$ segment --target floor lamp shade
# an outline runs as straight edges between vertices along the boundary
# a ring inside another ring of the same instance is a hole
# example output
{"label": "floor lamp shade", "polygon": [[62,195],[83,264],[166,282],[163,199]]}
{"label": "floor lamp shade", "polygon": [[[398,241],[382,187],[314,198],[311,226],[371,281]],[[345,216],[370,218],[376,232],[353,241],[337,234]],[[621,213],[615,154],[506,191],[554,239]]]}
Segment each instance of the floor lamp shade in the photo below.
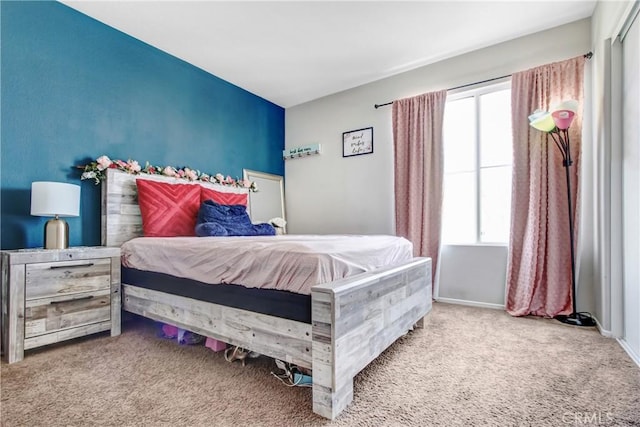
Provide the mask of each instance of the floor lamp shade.
{"label": "floor lamp shade", "polygon": [[54,217],[45,224],[44,235],[44,245],[45,249],[63,249],[68,247],[69,228],[67,223],[59,217],[74,217],[79,216],[80,200],[80,186],[73,184],[43,181],[32,182],[31,199],[31,215],[35,216]]}

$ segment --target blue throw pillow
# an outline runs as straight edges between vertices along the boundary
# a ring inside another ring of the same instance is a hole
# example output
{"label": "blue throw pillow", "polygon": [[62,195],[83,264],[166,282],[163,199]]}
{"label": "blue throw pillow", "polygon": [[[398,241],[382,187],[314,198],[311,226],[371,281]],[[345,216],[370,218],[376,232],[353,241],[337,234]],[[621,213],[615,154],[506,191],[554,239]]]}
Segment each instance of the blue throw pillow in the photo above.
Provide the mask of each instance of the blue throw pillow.
{"label": "blue throw pillow", "polygon": [[[275,235],[275,228],[269,224],[252,224],[244,205],[222,205],[217,203],[212,200],[206,200],[201,205],[198,214],[196,226],[196,235],[200,237],[205,236],[246,236],[269,235]],[[222,234],[223,232],[220,228],[224,229],[227,234]]]}
{"label": "blue throw pillow", "polygon": [[228,234],[227,230],[221,225],[217,223],[213,222],[204,222],[206,223],[196,224],[195,231],[196,236],[200,237],[213,236],[227,236]]}

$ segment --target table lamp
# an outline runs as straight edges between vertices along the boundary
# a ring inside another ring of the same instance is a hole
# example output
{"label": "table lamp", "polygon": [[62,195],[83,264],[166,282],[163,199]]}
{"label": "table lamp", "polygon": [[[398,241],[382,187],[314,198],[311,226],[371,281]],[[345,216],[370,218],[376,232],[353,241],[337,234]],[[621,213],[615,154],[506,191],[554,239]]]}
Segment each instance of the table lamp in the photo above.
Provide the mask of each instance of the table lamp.
{"label": "table lamp", "polygon": [[39,181],[32,183],[31,200],[31,215],[36,216],[52,217],[54,218],[46,222],[44,230],[44,249],[63,249],[68,247],[69,235],[69,228],[67,222],[59,217],[74,217],[79,216],[80,198],[80,186],[72,184],[56,182]]}

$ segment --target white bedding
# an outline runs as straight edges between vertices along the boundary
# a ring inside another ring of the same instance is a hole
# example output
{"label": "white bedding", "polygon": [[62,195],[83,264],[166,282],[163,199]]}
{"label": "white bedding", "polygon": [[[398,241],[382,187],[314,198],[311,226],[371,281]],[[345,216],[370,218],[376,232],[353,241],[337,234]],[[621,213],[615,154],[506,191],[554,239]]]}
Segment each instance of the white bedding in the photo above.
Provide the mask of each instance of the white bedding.
{"label": "white bedding", "polygon": [[211,284],[239,284],[248,287],[285,290],[302,294],[310,294],[312,286],[385,266],[412,259],[412,244],[404,238],[384,235],[367,236],[361,235],[283,235],[279,236],[239,237],[204,237],[136,238],[122,244],[122,264],[126,267],[167,274]]}

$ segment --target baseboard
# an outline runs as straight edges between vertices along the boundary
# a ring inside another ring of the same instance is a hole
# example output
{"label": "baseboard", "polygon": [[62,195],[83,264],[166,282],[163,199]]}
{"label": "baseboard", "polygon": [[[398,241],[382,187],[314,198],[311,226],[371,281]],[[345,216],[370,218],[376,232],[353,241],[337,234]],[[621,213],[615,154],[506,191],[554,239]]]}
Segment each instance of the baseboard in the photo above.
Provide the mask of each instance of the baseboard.
{"label": "baseboard", "polygon": [[596,327],[602,336],[609,338],[614,338],[612,331],[604,329],[597,318],[592,316],[596,323]]}
{"label": "baseboard", "polygon": [[469,306],[493,309],[502,310],[506,309],[504,305],[488,303],[472,301],[456,299],[438,297],[434,299],[439,302]]}
{"label": "baseboard", "polygon": [[616,339],[621,346],[627,353],[634,362],[640,367],[640,355],[635,352],[628,344],[624,339]]}
{"label": "baseboard", "polygon": [[597,318],[594,318],[596,322],[596,326],[599,332],[605,337],[610,338],[614,338],[625,351],[634,362],[640,367],[640,355],[635,352],[628,344],[625,340],[621,338],[615,337],[613,333],[609,330],[604,329],[599,322]]}
{"label": "baseboard", "polygon": [[604,337],[616,339],[619,344],[636,364],[640,367],[640,355],[635,352],[628,344],[625,340],[621,338],[615,337],[612,331],[604,329],[600,323],[597,318],[593,317],[596,322],[596,326],[598,330]]}

